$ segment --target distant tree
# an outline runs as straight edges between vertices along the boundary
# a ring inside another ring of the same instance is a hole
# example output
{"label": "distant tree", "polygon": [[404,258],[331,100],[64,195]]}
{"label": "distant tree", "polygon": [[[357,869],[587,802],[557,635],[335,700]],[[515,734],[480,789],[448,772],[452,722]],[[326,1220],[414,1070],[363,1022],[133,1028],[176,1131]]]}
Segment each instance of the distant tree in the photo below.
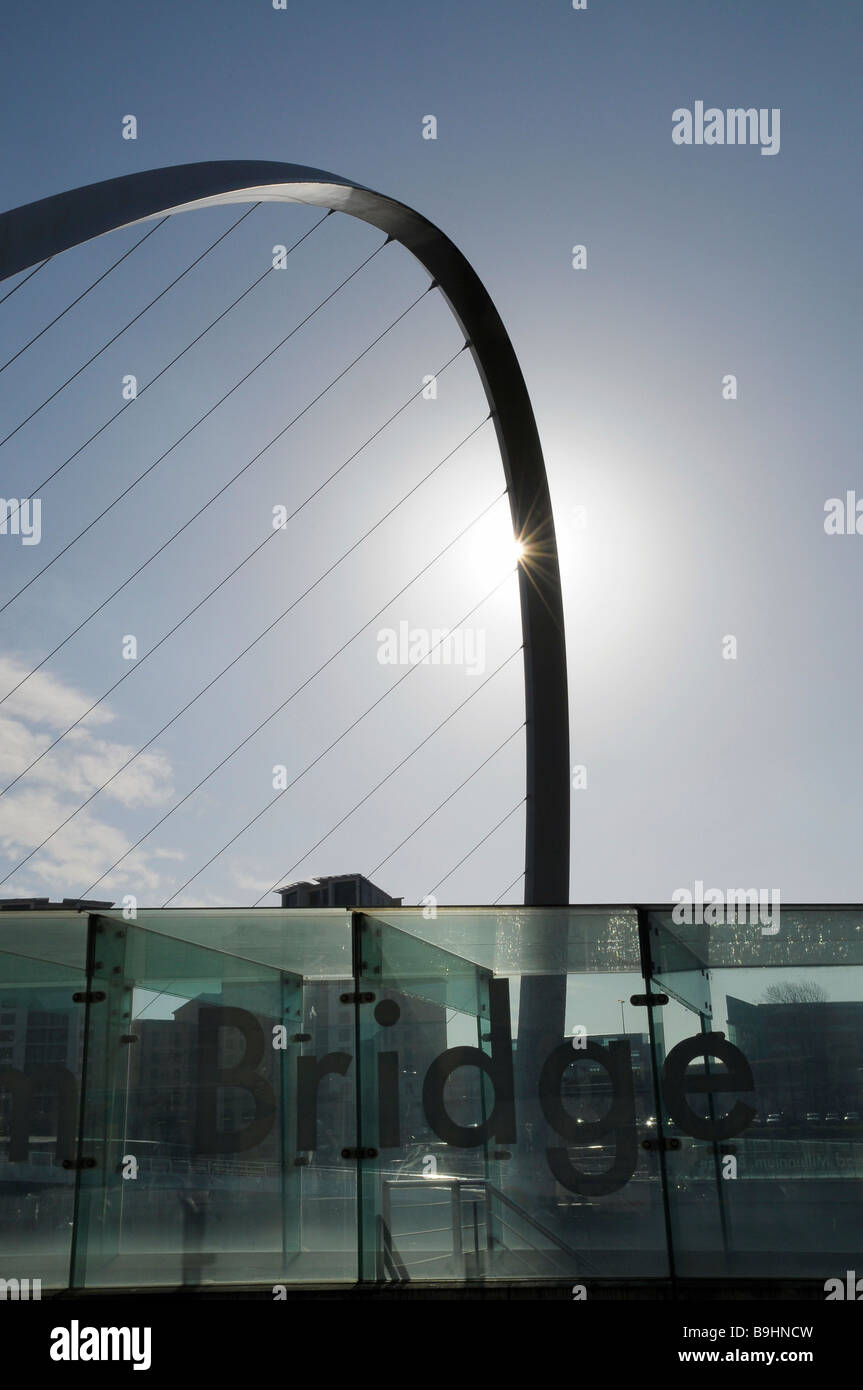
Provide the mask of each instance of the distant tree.
{"label": "distant tree", "polygon": [[806,981],[794,982],[787,981],[771,983],[764,991],[761,1002],[766,1004],[813,1003],[825,1002],[828,998],[827,992],[818,984],[813,981]]}

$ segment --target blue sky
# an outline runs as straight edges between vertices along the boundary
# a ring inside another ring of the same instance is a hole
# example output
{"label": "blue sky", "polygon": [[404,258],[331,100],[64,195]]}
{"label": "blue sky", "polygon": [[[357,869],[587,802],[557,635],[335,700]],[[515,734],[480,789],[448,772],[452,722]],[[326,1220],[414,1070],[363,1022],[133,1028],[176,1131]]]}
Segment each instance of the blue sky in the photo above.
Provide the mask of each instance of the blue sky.
{"label": "blue sky", "polygon": [[[573,792],[572,902],[657,901],[692,883],[779,888],[784,901],[859,901],[859,576],[863,538],[824,534],[824,502],[863,485],[857,454],[860,301],[858,164],[860,13],[856,4],[690,3],[442,3],[428,9],[392,4],[161,3],[38,7],[8,21],[1,64],[3,207],[136,170],[207,159],[272,158],[334,170],[416,206],[450,234],[484,279],[512,336],[535,405],[558,523],[569,644],[572,761],[587,766],[587,788]],[[491,591],[509,563],[500,461],[486,426],[203,698],[2,887],[4,893],[80,894],[487,506],[488,515],[94,891],[159,906],[272,798],[275,764],[294,777],[405,671],[378,662],[375,632],[384,625],[452,626]],[[468,622],[484,632],[486,671],[420,667],[175,901],[249,903],[284,876],[362,870],[410,903],[429,891],[522,797],[521,673],[515,582],[510,579]],[[485,417],[484,399],[466,354],[441,376],[437,401],[416,400],[223,590],[0,801],[0,845],[9,871]],[[128,670],[121,638],[135,633],[142,655],[269,532],[273,505],[298,506],[461,345],[447,308],[432,293],[198,521],[0,708],[4,784]],[[382,251],[263,368],[0,617],[3,691],[13,686],[412,302],[428,281],[405,251]],[[381,243],[371,228],[333,216],[217,328],[44,489],[41,544],[0,535],[1,601],[20,587]],[[319,219],[315,211],[271,205],[255,211],[163,300],[0,450],[3,495],[23,497],[119,408],[124,374],[146,382],[267,267],[274,243],[291,244]],[[240,216],[234,207],[174,218],[0,376],[2,437]],[[0,361],[9,357],[143,234],[134,227],[65,254],[0,308]],[[671,113],[695,103],[781,109],[781,148],[674,145]],[[523,864],[523,817],[519,809],[439,889],[440,902],[492,902]],[[316,849],[315,844],[468,695],[472,701]],[[391,859],[398,843],[492,753],[491,762]],[[587,245],[588,269],[572,270],[572,245]],[[138,117],[138,140],[120,138],[125,114]],[[722,378],[737,376],[738,399],[722,399]],[[438,139],[421,138],[425,115],[437,116]],[[737,660],[721,656],[726,635],[737,637]]]}

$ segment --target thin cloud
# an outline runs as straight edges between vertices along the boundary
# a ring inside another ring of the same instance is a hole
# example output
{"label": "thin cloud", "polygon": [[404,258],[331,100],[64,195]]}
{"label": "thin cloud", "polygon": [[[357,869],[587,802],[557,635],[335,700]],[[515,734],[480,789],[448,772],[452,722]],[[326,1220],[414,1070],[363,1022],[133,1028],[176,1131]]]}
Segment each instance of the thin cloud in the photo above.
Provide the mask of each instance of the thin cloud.
{"label": "thin cloud", "polygon": [[[80,812],[3,887],[12,895],[52,892],[66,897],[79,895],[128,849],[135,838],[110,819],[110,808],[128,810],[159,807],[174,796],[171,761],[163,754],[149,749],[118,775],[92,804]],[[70,733],[0,799],[0,848],[11,867],[37,846],[132,757],[135,747],[97,735],[88,727],[91,719],[103,725],[115,718],[109,709],[101,709]],[[38,675],[0,708],[0,775],[4,784],[22,772],[56,736],[89,707],[93,698],[53,676]],[[160,867],[184,858],[182,851],[143,847],[135,851],[99,885],[98,896],[131,893],[155,897],[167,884]],[[0,687],[12,685],[27,671],[15,658],[0,658]]]}
{"label": "thin cloud", "polygon": [[[7,698],[2,708],[7,714],[25,719],[28,724],[47,725],[58,733],[84,714],[93,702],[93,697],[82,692],[71,685],[41,670],[34,675],[12,695]],[[0,657],[0,690],[5,694],[16,686],[28,674],[29,668],[16,658],[7,655]],[[106,707],[100,706],[87,717],[92,724],[104,724],[115,718]]]}

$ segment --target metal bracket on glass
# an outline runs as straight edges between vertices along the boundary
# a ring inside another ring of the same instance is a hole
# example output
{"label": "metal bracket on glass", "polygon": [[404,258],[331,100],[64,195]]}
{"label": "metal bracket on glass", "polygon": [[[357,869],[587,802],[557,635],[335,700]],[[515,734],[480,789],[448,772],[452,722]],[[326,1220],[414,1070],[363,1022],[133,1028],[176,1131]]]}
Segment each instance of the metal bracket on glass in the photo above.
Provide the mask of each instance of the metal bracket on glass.
{"label": "metal bracket on glass", "polygon": [[372,1003],[375,999],[375,993],[368,991],[363,992],[347,992],[340,994],[340,1001],[345,1004]]}
{"label": "metal bracket on glass", "polygon": [[378,1157],[378,1150],[373,1147],[358,1148],[354,1147],[346,1147],[341,1150],[341,1156],[346,1159],[373,1159]]}
{"label": "metal bracket on glass", "polygon": [[632,1006],[660,1006],[668,1004],[669,1000],[669,996],[662,993],[654,994],[639,994],[631,996],[630,1002]]}
{"label": "metal bracket on glass", "polygon": [[88,1004],[102,1002],[106,999],[106,992],[99,990],[93,991],[83,991],[75,992],[72,997],[74,1003],[83,1003]]}
{"label": "metal bracket on glass", "polygon": [[647,1138],[642,1141],[642,1148],[649,1151],[654,1150],[660,1150],[664,1151],[673,1150],[679,1150],[681,1146],[681,1141],[677,1138]]}
{"label": "metal bracket on glass", "polygon": [[91,1169],[97,1167],[97,1162],[95,1158],[91,1157],[83,1157],[85,1158],[65,1159],[62,1162],[62,1167],[67,1170]]}

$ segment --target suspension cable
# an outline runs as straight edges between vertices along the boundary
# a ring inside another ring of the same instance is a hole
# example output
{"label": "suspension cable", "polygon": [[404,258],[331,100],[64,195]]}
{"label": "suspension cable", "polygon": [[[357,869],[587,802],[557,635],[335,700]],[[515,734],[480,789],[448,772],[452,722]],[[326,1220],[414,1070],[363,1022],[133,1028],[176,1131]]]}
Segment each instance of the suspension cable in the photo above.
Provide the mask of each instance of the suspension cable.
{"label": "suspension cable", "polygon": [[[388,781],[466,705],[519,654],[522,648],[517,648],[502,664],[483,681],[457,706],[418,744],[368,792],[308,850],[286,870],[277,882],[282,882],[288,877]],[[465,784],[483,768],[521,729],[517,729],[461,785]],[[251,905],[256,908],[275,888],[274,884]],[[422,824],[426,824],[451,798],[455,791],[431,813]],[[190,879],[162,905],[167,906],[192,880]],[[418,826],[413,834],[423,827]]]}
{"label": "suspension cable", "polygon": [[526,801],[527,797],[522,797],[500,821],[480,840],[472,848],[448,873],[443,876],[425,896],[430,897],[434,895],[437,889],[481,847]]}
{"label": "suspension cable", "polygon": [[[193,788],[194,792],[273,718],[279,713],[354,641],[373,623],[475,525],[507,494],[501,493],[456,536],[449,542],[400,590],[387,601],[380,610],[349,638],[280,705],[217,765],[197,787]],[[245,651],[240,653],[159,730],[59,825],[19,862],[0,882],[4,883],[37,853],[118,776],[189,708],[204,694],[244,655]],[[168,814],[172,814],[183,802],[179,802]],[[153,826],[148,834],[159,827]],[[281,619],[277,618],[270,628]],[[261,633],[256,641],[266,633]]]}
{"label": "suspension cable", "polygon": [[29,280],[45,267],[53,257],[49,257],[44,261],[39,264],[26,275],[10,290],[0,298],[0,305],[13,295]]}
{"label": "suspension cable", "polygon": [[[10,358],[0,366],[0,374],[16,361],[21,355],[83,299],[115,269],[137,249],[156,231],[170,219],[166,216],[161,219],[151,228],[89,286],[58,314]],[[1,447],[11,435],[0,441]],[[19,426],[12,433],[16,433]]]}
{"label": "suspension cable", "polygon": [[[439,461],[396,503],[334,562],[275,619],[179,711],[153,738],[158,737],[225,674],[301,602],[426,482],[461,448],[474,436],[491,417],[489,415]],[[71,724],[48,745],[0,791],[1,798],[32,770],[37,764],[126,680],[131,676],[192,616],[257,553],[280,532],[271,528],[266,537],[227,575],[222,578],[215,586],[116,681]],[[348,459],[285,520],[293,520],[303,509],[352,459]],[[350,458],[354,458],[388,425],[387,421]],[[14,689],[18,689],[30,677],[25,677]],[[460,349],[450,361],[454,361],[464,349]],[[406,406],[402,406],[390,420],[394,419]],[[10,697],[15,691],[10,691],[0,702]],[[150,745],[145,744],[134,757]],[[109,781],[119,775],[120,768]],[[104,790],[107,782],[99,790]]]}
{"label": "suspension cable", "polygon": [[[127,401],[80,446],[32,490],[34,495],[40,492],[70,463],[78,456],[125,411],[140,400],[148,389],[153,385],[223,319],[253,290],[272,273],[275,268],[271,265],[261,274],[225,309],[202,330],[154,376],[151,380],[141,387],[134,399]],[[285,254],[285,259],[322,224],[332,214],[331,209],[288,248]]]}
{"label": "suspension cable", "polygon": [[[370,706],[324,750],[309,764],[283,789],[279,790],[275,796],[248,821],[244,824],[238,832],[229,840],[203,865],[172,894],[161,906],[166,906],[203,872],[227,849],[233,844],[255,823],[272,808],[280,798],[295,786],[298,781],[310,771],[349,733],[374,709],[380,704],[405,680],[412,674],[417,666],[411,666],[407,672]],[[416,752],[441,728],[447,723],[452,716],[478,692],[492,677],[488,677],[454,710],[428,735],[415,747],[389,775],[392,775]],[[507,574],[481,601],[454,626],[459,626],[490,598],[506,581],[511,575]],[[517,648],[503,664],[504,666],[515,657],[522,648]],[[429,655],[446,639],[442,637],[429,651]],[[270,888],[254,904],[255,906],[274,889]],[[280,882],[293,870],[288,869],[285,874],[280,876]],[[304,862],[300,859],[298,863]],[[498,674],[496,670],[493,674]],[[379,785],[383,785],[382,781]]]}
{"label": "suspension cable", "polygon": [[[213,413],[300,329],[389,243],[389,239],[384,242],[362,262],[279,342],[202,415],[157,459],[18,590],[0,606],[0,614],[7,608],[118,504],[203,422]],[[258,458],[259,454],[215,494],[189,521],[194,520],[208,507]],[[409,312],[433,286],[429,286],[400,317]],[[320,395],[325,394],[341,377],[335,377]],[[301,414],[305,413],[321,396],[317,396]],[[389,331],[400,320],[396,319],[384,332]],[[285,429],[282,434],[300,417],[296,416]],[[359,357],[346,368],[345,373],[358,361]],[[364,352],[368,351],[380,339],[376,339]],[[270,447],[275,438],[266,447]]]}
{"label": "suspension cable", "polygon": [[[374,875],[420,831],[442,809],[505,747],[527,726],[523,722],[476,768],[418,825],[383,859],[370,870],[368,875],[369,879]],[[288,872],[292,872],[298,865],[294,865]]]}
{"label": "suspension cable", "polygon": [[525,875],[525,871],[523,869],[517,876],[493,901],[493,905],[497,905],[505,895],[506,896]]}
{"label": "suspension cable", "polygon": [[[142,836],[90,886],[82,896],[86,898],[95,886],[102,881],[131,853],[193,795],[266,725],[278,714],[324,669],[363,631],[379,618],[383,612],[433,564],[441,557],[442,551],[396,595],[349,639],[319,668],[284,701],[262,721],[214,767],[179,801]],[[415,667],[411,668],[391,686],[324,750],[298,776],[288,787],[278,792],[276,800],[294,785],[297,780],[308,772],[369,714],[378,705],[407,678],[411,675]],[[459,622],[463,622],[495,593],[511,576],[512,571],[481,599]],[[484,511],[477,516],[472,523],[443,550],[447,550],[461,538],[461,534],[465,533],[483,517],[505,494],[500,494]],[[274,802],[272,801],[254,819],[259,818]],[[228,846],[224,846],[213,858],[217,857]],[[247,829],[254,822],[250,821],[243,829]],[[202,872],[205,865],[198,872]],[[5,878],[0,882],[6,882]]]}

